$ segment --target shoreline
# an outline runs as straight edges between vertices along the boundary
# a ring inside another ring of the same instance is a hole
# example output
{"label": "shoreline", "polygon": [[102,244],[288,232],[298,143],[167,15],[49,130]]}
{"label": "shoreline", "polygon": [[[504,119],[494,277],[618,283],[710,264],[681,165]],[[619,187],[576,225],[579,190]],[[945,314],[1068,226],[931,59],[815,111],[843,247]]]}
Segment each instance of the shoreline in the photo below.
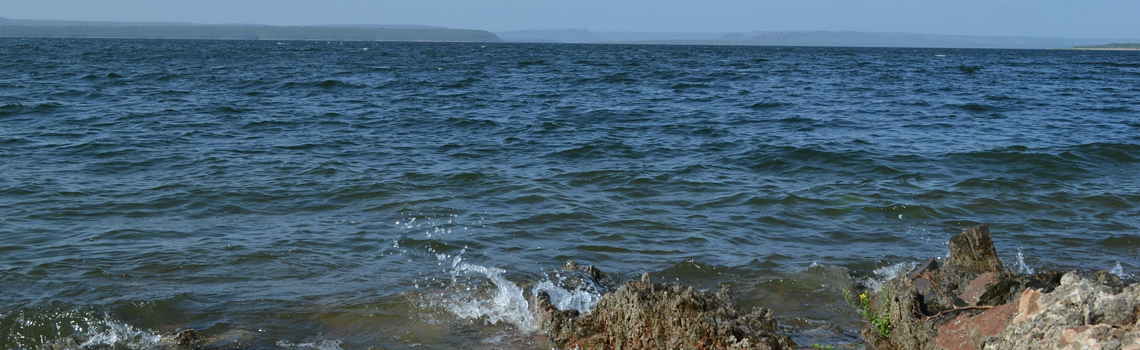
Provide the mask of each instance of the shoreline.
{"label": "shoreline", "polygon": [[[885,349],[990,349],[1092,347],[1111,349],[1140,349],[1140,283],[1127,283],[1108,271],[1047,271],[1020,273],[1003,266],[986,225],[978,225],[948,239],[949,257],[933,257],[877,286],[858,284],[842,290],[850,310],[838,312],[865,320],[862,330],[843,340],[811,337],[812,329],[782,324],[780,312],[766,307],[741,307],[732,289],[723,285],[719,291],[698,290],[684,283],[654,282],[647,273],[621,283],[593,266],[579,266],[570,260],[559,270],[568,289],[589,285],[607,290],[590,310],[560,309],[550,293],[536,291],[529,307],[536,330],[515,330],[552,349],[601,349],[622,348],[645,349]],[[255,334],[241,329],[217,330],[182,328],[152,333],[128,327],[126,335],[142,344],[168,350],[257,348]],[[39,345],[39,349],[101,348],[103,338],[90,335],[75,335]],[[831,318],[820,329],[832,329],[839,321]],[[801,304],[792,308],[812,307]]]}
{"label": "shoreline", "polygon": [[1068,48],[1063,50],[1073,50],[1094,51],[1140,51],[1140,48]]}
{"label": "shoreline", "polygon": [[[775,321],[780,316],[768,308],[739,309],[731,291],[697,292],[684,284],[653,283],[647,274],[605,295],[588,314],[555,308],[546,292],[536,296],[542,326],[553,347],[563,349],[633,348],[792,349],[836,349],[862,346],[871,349],[984,349],[1099,347],[1110,349],[1140,349],[1140,283],[1125,284],[1119,277],[1101,269],[1089,275],[1073,271],[1065,273],[1054,271],[1020,273],[1003,267],[987,225],[971,226],[949,240],[949,258],[931,258],[911,271],[888,280],[877,291],[865,286],[843,291],[848,304],[866,323],[856,343],[798,345]],[[592,266],[581,268],[571,262],[562,270],[585,280],[601,280],[602,273]],[[664,325],[659,320],[673,320]]]}

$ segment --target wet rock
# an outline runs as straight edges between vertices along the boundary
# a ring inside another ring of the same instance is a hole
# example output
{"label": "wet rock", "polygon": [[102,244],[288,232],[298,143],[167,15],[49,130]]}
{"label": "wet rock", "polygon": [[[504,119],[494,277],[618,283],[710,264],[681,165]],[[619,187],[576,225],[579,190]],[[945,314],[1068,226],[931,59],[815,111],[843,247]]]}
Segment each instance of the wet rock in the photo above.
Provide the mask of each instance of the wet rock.
{"label": "wet rock", "polygon": [[84,335],[75,335],[41,345],[38,350],[72,350],[76,349],[91,350],[108,350],[124,348],[136,348],[143,346],[151,350],[231,350],[246,349],[249,347],[241,339],[247,340],[248,336],[234,338],[232,332],[222,336],[206,338],[199,338],[197,332],[192,329],[187,329],[158,335],[158,345],[142,344],[107,344],[103,342],[90,343],[91,337]]}
{"label": "wet rock", "polygon": [[551,342],[560,348],[571,349],[789,349],[797,347],[789,337],[776,334],[776,323],[770,310],[758,308],[746,313],[740,310],[730,291],[725,289],[715,294],[695,290],[691,287],[669,284],[653,283],[646,274],[640,280],[623,285],[615,292],[605,295],[589,313],[579,314],[573,310],[557,310],[549,301],[549,296],[539,296],[539,305]]}
{"label": "wet rock", "polygon": [[162,343],[170,347],[175,348],[193,349],[201,345],[196,331],[192,329],[186,329],[173,334],[162,337]]}
{"label": "wet rock", "polygon": [[[55,341],[46,343],[42,345],[37,349],[42,350],[57,350],[80,349],[102,349],[100,348],[93,348],[89,347],[87,348],[81,347],[86,341],[87,337],[82,337],[72,336],[74,337],[69,337]],[[107,346],[102,348],[108,348]]]}
{"label": "wet rock", "polygon": [[964,229],[962,233],[951,238],[949,242],[950,257],[946,264],[957,269],[981,272],[1003,272],[1004,268],[996,252],[988,226],[984,224]]}
{"label": "wet rock", "polygon": [[565,264],[562,270],[562,277],[560,281],[564,288],[571,290],[588,290],[592,289],[604,294],[613,288],[614,282],[613,277],[604,273],[592,265],[580,266],[572,260],[568,260]]}

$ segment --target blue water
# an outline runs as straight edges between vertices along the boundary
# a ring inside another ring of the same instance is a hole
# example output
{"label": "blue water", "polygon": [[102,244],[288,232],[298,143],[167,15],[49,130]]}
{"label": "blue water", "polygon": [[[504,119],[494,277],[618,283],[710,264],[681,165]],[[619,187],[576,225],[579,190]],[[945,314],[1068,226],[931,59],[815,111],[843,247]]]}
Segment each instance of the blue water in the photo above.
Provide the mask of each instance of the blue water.
{"label": "blue water", "polygon": [[[988,223],[1008,269],[1112,269],[1133,278],[1140,267],[1140,60],[1138,52],[696,46],[48,39],[0,39],[0,264],[0,349],[27,349],[77,333],[119,336],[107,343],[145,347],[153,333],[193,327],[206,336],[231,337],[257,348],[545,348],[526,306],[534,287],[559,282],[557,270],[568,258],[629,279],[648,271],[654,278],[709,288],[731,284],[744,305],[774,308],[785,331],[798,339],[851,340],[861,324],[846,312],[840,291],[945,252],[945,240],[967,226]],[[566,290],[565,300],[593,300],[601,291]]]}

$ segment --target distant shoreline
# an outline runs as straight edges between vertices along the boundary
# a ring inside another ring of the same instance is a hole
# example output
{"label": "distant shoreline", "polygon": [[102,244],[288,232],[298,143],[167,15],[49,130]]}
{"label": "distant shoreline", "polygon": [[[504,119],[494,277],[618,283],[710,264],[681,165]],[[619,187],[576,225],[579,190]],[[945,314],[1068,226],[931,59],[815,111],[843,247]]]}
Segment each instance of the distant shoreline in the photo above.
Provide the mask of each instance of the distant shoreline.
{"label": "distant shoreline", "polygon": [[380,28],[273,26],[46,26],[24,25],[0,25],[0,37],[25,38],[93,38],[116,39],[194,39],[217,40],[272,40],[349,41],[411,41],[440,42],[502,42],[499,37],[487,31],[438,28]]}
{"label": "distant shoreline", "polygon": [[1076,50],[1097,51],[1140,51],[1140,48],[1082,48],[1077,47],[1073,48],[1070,48],[1066,50]]}
{"label": "distant shoreline", "polygon": [[595,44],[773,46],[971,49],[1063,49],[1129,51],[1140,50],[1140,44],[1110,44],[1114,42],[1140,42],[1140,39],[1091,39],[954,35],[841,31],[762,31],[718,33],[660,32],[593,32],[587,29],[547,30],[529,30],[498,32],[473,29],[454,29],[423,25],[380,25],[374,24],[279,26],[256,24],[200,24],[184,22],[115,22],[11,19],[0,17],[0,37],[33,38],[170,39],[229,40],[367,41],[388,42],[485,42]]}
{"label": "distant shoreline", "polygon": [[1113,43],[1109,44],[1099,45],[1077,46],[1071,48],[1071,49],[1078,50],[1095,50],[1118,51],[1140,51],[1140,43]]}

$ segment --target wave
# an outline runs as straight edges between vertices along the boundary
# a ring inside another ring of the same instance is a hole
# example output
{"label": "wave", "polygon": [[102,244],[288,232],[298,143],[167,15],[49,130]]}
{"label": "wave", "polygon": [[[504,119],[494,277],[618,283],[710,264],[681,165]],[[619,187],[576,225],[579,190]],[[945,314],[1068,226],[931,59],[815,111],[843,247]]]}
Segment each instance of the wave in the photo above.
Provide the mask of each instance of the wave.
{"label": "wave", "polygon": [[1005,109],[1003,108],[992,105],[976,103],[972,103],[956,104],[948,104],[944,106],[946,107],[963,110],[963,111],[979,113],[986,112],[990,112],[1001,111]]}
{"label": "wave", "polygon": [[780,102],[773,101],[771,102],[766,101],[762,102],[757,102],[747,106],[746,108],[758,110],[773,109],[785,107],[789,106],[791,104]]}
{"label": "wave", "polygon": [[335,79],[324,79],[326,80],[307,82],[302,82],[288,81],[277,86],[277,88],[286,90],[290,89],[305,88],[334,89],[356,89],[368,87],[360,84],[355,84]]}
{"label": "wave", "polygon": [[1132,143],[1090,143],[1070,147],[1066,149],[1071,154],[1081,157],[1088,161],[1095,163],[1104,164],[1101,162],[1118,163],[1135,163],[1140,162],[1140,144]]}
{"label": "wave", "polygon": [[46,345],[53,345],[60,348],[92,349],[96,348],[131,349],[151,349],[161,345],[161,337],[151,330],[140,329],[122,321],[114,319],[105,314],[72,310],[60,310],[52,311],[33,309],[26,309],[9,314],[0,315],[0,323],[8,326],[5,330],[7,335],[0,340],[0,348],[9,349],[36,349]]}

